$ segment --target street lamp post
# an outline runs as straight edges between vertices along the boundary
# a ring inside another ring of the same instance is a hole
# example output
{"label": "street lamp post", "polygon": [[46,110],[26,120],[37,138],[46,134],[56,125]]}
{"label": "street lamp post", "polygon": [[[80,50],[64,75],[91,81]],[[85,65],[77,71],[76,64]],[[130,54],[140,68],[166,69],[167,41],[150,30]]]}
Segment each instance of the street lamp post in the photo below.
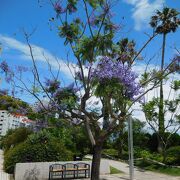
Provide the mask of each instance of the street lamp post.
{"label": "street lamp post", "polygon": [[129,116],[128,121],[128,143],[129,159],[129,168],[130,180],[133,180],[134,178],[134,164],[133,149],[133,138],[132,123],[132,118],[133,117]]}

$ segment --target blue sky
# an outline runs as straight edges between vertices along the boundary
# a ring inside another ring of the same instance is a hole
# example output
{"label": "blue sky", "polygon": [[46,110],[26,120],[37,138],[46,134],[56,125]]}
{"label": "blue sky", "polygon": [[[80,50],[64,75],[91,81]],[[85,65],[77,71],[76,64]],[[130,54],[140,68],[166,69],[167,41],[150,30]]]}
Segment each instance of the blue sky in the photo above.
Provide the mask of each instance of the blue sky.
{"label": "blue sky", "polygon": [[[0,42],[3,48],[3,51],[0,56],[0,61],[5,59],[11,65],[24,65],[29,66],[31,65],[31,61],[27,54],[28,54],[27,49],[22,31],[24,27],[29,33],[35,28],[37,28],[30,41],[37,49],[35,53],[37,53],[37,61],[42,64],[41,69],[43,76],[47,76],[48,75],[47,71],[42,71],[46,66],[42,59],[43,59],[42,52],[50,58],[52,65],[54,62],[54,67],[55,69],[54,56],[58,57],[63,62],[66,58],[67,53],[69,49],[65,47],[62,39],[58,37],[58,33],[56,27],[49,24],[49,19],[55,15],[55,14],[52,8],[47,2],[47,0],[41,3],[42,7],[38,5],[37,0],[0,0]],[[115,22],[123,24],[123,29],[118,33],[119,38],[127,37],[133,39],[137,42],[137,48],[138,50],[148,38],[144,33],[151,33],[151,30],[148,25],[149,17],[154,13],[156,9],[160,9],[164,6],[172,7],[180,10],[180,0],[119,0],[117,5],[114,9],[115,15]],[[170,34],[167,41],[166,62],[175,54],[174,46],[180,49],[180,32],[179,30],[174,34]],[[142,54],[146,62],[156,53],[160,52],[161,35],[154,40]],[[62,69],[64,81],[69,82],[68,69],[65,65]],[[153,59],[151,63],[157,65],[160,57],[156,56],[156,59]],[[0,86],[2,88],[6,86],[3,82]],[[73,56],[70,55],[70,59],[73,60]]]}

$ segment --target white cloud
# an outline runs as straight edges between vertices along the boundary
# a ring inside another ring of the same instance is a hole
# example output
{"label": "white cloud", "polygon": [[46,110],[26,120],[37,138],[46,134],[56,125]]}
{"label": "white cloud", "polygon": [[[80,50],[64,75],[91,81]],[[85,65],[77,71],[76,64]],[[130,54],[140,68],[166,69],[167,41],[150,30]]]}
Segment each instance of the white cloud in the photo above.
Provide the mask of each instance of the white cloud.
{"label": "white cloud", "polygon": [[[47,58],[54,69],[55,69],[59,68],[58,67],[57,59],[61,67],[61,71],[68,77],[72,77],[70,71],[65,62],[61,59],[54,56],[47,50],[43,48],[36,45],[32,44],[33,52],[35,59],[40,62],[46,63],[45,57]],[[16,50],[20,53],[20,57],[26,60],[32,61],[30,54],[29,48],[26,44],[16,40],[16,39],[6,36],[0,34],[0,41],[2,44],[4,49],[12,49]],[[144,113],[141,110],[140,104],[136,103],[133,107],[134,111],[133,112],[133,116],[136,118],[140,119],[141,121],[145,121]],[[99,108],[101,108],[101,104],[97,102],[98,98],[92,97],[88,102],[88,108],[94,107]],[[146,68],[147,68],[145,64],[141,63],[143,64],[138,64],[133,67],[134,71],[138,72],[136,73],[142,74]],[[164,92],[165,98],[167,98],[169,94],[170,88],[170,80],[168,80],[164,85]],[[159,90],[158,89],[150,91],[146,96],[146,99],[151,100],[153,97],[158,95]],[[144,0],[127,0],[125,1],[134,5],[136,3],[138,4],[139,1],[143,1]],[[149,63],[148,68],[149,69],[159,68],[158,67],[157,65],[150,64]],[[76,65],[71,63],[70,67],[73,73],[74,71],[74,67],[75,69]],[[170,99],[171,99],[174,93],[171,90]],[[174,78],[177,79],[179,78],[178,75],[175,75]],[[87,74],[87,71],[84,67],[84,69]],[[149,2],[145,0],[144,1],[145,2]]]}
{"label": "white cloud", "polygon": [[[71,77],[71,73],[69,68],[70,68],[71,68],[72,73],[74,71],[73,67],[75,66],[71,63],[69,63],[69,67],[68,67],[66,63],[66,62],[59,58],[57,58],[48,51],[48,50],[36,45],[32,44],[31,44],[33,52],[33,55],[36,61],[42,62],[45,63],[49,62],[53,69],[58,70],[58,69],[60,65],[60,69],[66,76]],[[0,41],[2,44],[3,48],[8,49],[13,49],[19,52],[20,52],[20,54],[19,58],[26,60],[32,61],[32,59],[30,55],[30,50],[27,44],[26,44],[8,36],[5,36],[0,34]]]}
{"label": "white cloud", "polygon": [[133,6],[134,6],[133,11],[132,9],[133,13],[132,16],[135,22],[135,29],[137,30],[141,30],[143,28],[147,27],[149,22],[150,18],[157,9],[161,9],[162,8],[164,3],[165,3],[165,0],[154,0],[153,2],[149,0],[123,0],[127,3]]}

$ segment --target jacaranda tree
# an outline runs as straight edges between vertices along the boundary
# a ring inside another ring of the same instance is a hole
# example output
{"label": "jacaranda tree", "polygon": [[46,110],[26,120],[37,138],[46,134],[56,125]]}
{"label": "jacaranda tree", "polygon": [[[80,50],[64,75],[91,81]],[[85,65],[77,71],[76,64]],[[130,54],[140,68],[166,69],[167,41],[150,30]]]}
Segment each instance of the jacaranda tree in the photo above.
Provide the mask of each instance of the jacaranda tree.
{"label": "jacaranda tree", "polygon": [[[140,83],[138,79],[138,75],[132,70],[132,66],[139,56],[142,51],[158,33],[152,35],[138,52],[134,51],[134,42],[125,44],[126,51],[123,51],[115,40],[116,34],[119,30],[119,26],[113,23],[113,14],[111,10],[114,2],[106,0],[71,0],[54,2],[50,0],[56,13],[56,17],[49,20],[59,23],[58,29],[60,37],[64,39],[64,44],[71,48],[74,58],[73,62],[68,64],[71,73],[74,78],[73,83],[66,87],[62,86],[61,80],[58,76],[54,76],[51,70],[50,75],[44,82],[38,70],[34,56],[32,47],[29,41],[29,35],[25,33],[25,37],[28,45],[33,63],[33,67],[32,72],[34,76],[33,82],[31,88],[15,73],[9,73],[12,71],[6,63],[3,65],[7,67],[3,71],[5,75],[12,74],[14,79],[18,79],[22,84],[24,89],[38,99],[39,103],[38,110],[44,109],[49,116],[53,115],[57,113],[60,119],[66,119],[77,125],[84,124],[93,149],[93,155],[91,175],[91,180],[99,180],[100,160],[104,141],[114,132],[118,130],[121,122],[126,120],[131,113],[132,105],[136,102],[141,101],[144,95],[158,85],[160,81],[160,75],[163,79],[169,72],[173,72],[168,69],[176,62],[171,62],[164,71],[149,74],[148,78],[144,78]],[[143,86],[149,83],[153,84],[149,89],[144,90]],[[48,102],[45,103],[41,101],[45,95]]]}

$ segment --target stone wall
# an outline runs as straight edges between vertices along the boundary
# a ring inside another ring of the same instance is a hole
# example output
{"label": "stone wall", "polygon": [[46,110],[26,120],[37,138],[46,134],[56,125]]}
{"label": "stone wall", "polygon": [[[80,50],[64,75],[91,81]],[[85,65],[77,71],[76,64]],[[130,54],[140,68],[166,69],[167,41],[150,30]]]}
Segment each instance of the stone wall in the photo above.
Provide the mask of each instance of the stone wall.
{"label": "stone wall", "polygon": [[[17,163],[15,169],[15,180],[48,180],[49,174],[49,167],[51,164],[58,163],[62,164],[69,163],[78,163],[78,161],[69,161],[67,162],[45,162],[27,163]],[[102,159],[100,169],[100,174],[104,175],[105,174],[110,174],[110,168],[108,162]],[[80,161],[87,163],[91,165],[91,162],[89,161]]]}

